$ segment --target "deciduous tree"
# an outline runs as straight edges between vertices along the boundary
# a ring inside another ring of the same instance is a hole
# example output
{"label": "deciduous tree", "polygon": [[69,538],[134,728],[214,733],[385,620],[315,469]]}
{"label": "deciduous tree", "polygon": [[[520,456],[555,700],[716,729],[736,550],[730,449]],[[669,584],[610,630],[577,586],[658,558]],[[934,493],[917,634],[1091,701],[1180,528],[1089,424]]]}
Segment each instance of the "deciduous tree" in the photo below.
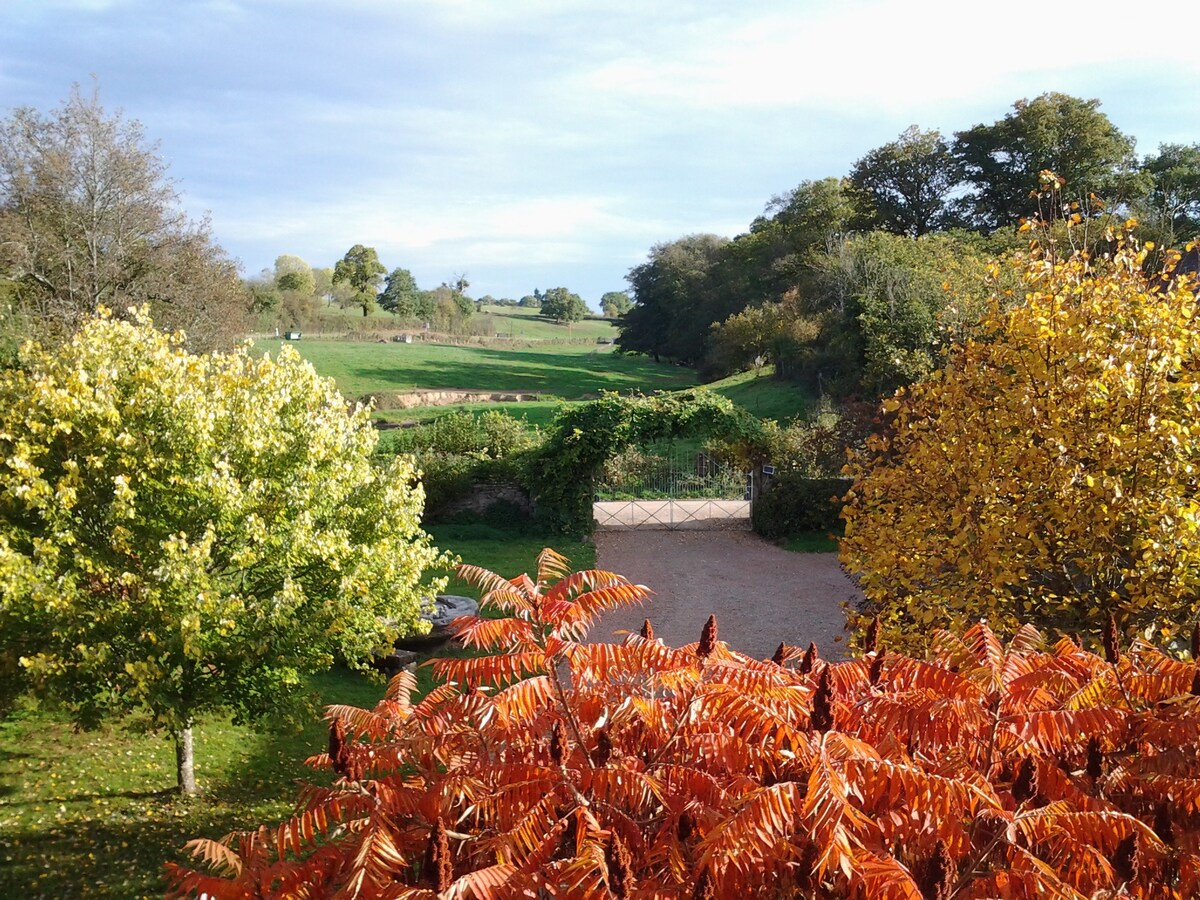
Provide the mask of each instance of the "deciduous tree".
{"label": "deciduous tree", "polygon": [[346,283],[354,290],[354,302],[362,308],[363,316],[367,317],[374,306],[376,295],[382,278],[386,270],[379,260],[376,250],[356,243],[335,266],[332,280],[333,284]]}
{"label": "deciduous tree", "polygon": [[610,291],[603,294],[600,301],[601,310],[604,316],[611,318],[616,318],[627,312],[632,306],[632,301],[627,293],[623,291]]}
{"label": "deciduous tree", "polygon": [[1195,494],[1200,466],[1200,386],[1200,333],[1193,281],[1178,278],[1165,289],[1150,282],[1141,270],[1145,252],[1126,245],[1109,258],[1034,253],[1022,262],[1022,302],[1008,310],[1004,294],[996,294],[976,336],[953,350],[945,367],[884,403],[891,422],[849,466],[856,481],[848,497],[842,555],[890,635],[919,643],[934,626],[961,627],[982,615],[1001,631],[1031,620],[1058,634],[1095,631],[1110,613],[1122,628],[1173,637],[1200,617],[1200,505]]}
{"label": "deciduous tree", "polygon": [[856,162],[848,179],[860,198],[859,225],[916,237],[952,226],[957,219],[950,199],[961,180],[949,144],[937,130],[921,131],[914,124],[894,141],[873,150]]}
{"label": "deciduous tree", "polygon": [[410,319],[416,317],[417,313],[419,289],[414,278],[409,270],[397,267],[387,277],[383,291],[378,295],[378,302],[381,308],[403,319]]}
{"label": "deciduous tree", "polygon": [[246,334],[250,301],[233,263],[213,241],[206,222],[191,222],[180,208],[179,198],[156,145],[147,143],[141,123],[104,111],[96,92],[84,97],[77,86],[63,106],[46,114],[30,108],[19,108],[0,124],[0,274],[15,284],[14,301],[32,334],[44,340],[64,338],[102,305],[121,311],[132,305],[149,304],[160,326],[185,330],[190,346],[204,348],[228,344]]}
{"label": "deciduous tree", "polygon": [[1100,100],[1086,100],[1051,91],[1032,100],[1018,100],[1010,114],[990,125],[981,124],[957,134],[953,151],[963,168],[964,178],[975,186],[969,199],[974,207],[973,226],[987,231],[1013,225],[1021,218],[1038,214],[1039,172],[1050,169],[1066,181],[1071,195],[1065,198],[1079,203],[1085,215],[1094,209],[1093,197],[1110,206],[1139,195],[1144,185],[1135,176],[1134,140],[1117,129],[1100,108]]}
{"label": "deciduous tree", "polygon": [[1160,146],[1158,154],[1146,159],[1142,170],[1151,180],[1150,190],[1145,200],[1146,224],[1158,231],[1155,237],[1169,247],[1200,237],[1200,143],[1190,145],[1168,144]]}
{"label": "deciduous tree", "polygon": [[561,324],[569,324],[582,320],[588,311],[585,302],[576,294],[563,287],[556,287],[547,290],[542,296],[540,315],[552,319]]}
{"label": "deciduous tree", "polygon": [[194,791],[190,730],[198,715],[218,709],[249,719],[297,699],[303,674],[326,668],[338,657],[358,666],[400,632],[420,630],[419,614],[437,585],[421,586],[422,573],[439,558],[419,524],[423,494],[407,456],[377,470],[369,457],[377,439],[365,408],[348,408],[330,380],[322,378],[288,346],[275,361],[240,349],[227,354],[193,356],[143,318],[125,323],[103,314],[87,322],[58,353],[34,348],[22,357],[22,367],[0,375],[0,671],[6,688],[18,681],[63,700],[84,725],[139,710],[177,741],[180,789]]}

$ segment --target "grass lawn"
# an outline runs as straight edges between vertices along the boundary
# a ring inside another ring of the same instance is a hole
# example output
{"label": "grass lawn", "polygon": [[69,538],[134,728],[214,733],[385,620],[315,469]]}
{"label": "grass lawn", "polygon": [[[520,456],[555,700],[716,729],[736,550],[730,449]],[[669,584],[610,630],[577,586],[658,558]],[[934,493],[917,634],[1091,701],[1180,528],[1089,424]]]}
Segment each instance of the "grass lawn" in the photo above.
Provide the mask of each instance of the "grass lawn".
{"label": "grass lawn", "polygon": [[615,339],[617,332],[614,321],[600,318],[590,318],[567,325],[560,325],[549,319],[541,316],[539,310],[526,308],[487,305],[482,312],[475,315],[472,321],[485,321],[490,318],[494,324],[495,334],[508,336],[515,340],[537,340],[560,341],[584,339],[594,341],[599,338]]}
{"label": "grass lawn", "polygon": [[[282,725],[254,729],[211,720],[196,727],[196,773],[203,795],[187,801],[169,791],[175,783],[173,746],[167,738],[107,727],[91,732],[76,732],[61,715],[27,704],[0,723],[0,897],[34,898],[162,896],[162,865],[168,860],[187,861],[180,851],[186,841],[199,836],[218,838],[231,831],[277,821],[291,813],[298,779],[312,780],[319,775],[303,765],[303,758],[324,749],[328,733],[317,715],[307,717],[301,730]],[[310,681],[321,703],[341,702],[370,707],[382,696],[383,684],[340,668]]]}
{"label": "grass lawn", "polygon": [[[349,397],[392,391],[455,389],[500,392],[544,393],[550,397],[572,399],[606,390],[674,390],[696,384],[693,370],[654,362],[645,357],[616,355],[610,348],[575,344],[551,344],[513,349],[493,347],[302,340],[292,345],[324,375],[334,377],[342,393]],[[277,354],[281,342],[275,339],[259,341],[258,348]]]}

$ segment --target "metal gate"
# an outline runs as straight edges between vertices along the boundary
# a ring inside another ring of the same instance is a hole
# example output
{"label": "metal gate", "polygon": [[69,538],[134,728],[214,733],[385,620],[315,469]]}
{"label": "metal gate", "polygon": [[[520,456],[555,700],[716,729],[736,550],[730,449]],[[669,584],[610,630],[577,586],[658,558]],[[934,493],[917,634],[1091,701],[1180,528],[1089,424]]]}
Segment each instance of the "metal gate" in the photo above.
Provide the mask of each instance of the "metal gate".
{"label": "metal gate", "polygon": [[660,529],[750,529],[750,506],[747,476],[729,464],[721,462],[702,452],[647,452],[643,450],[630,450],[610,460],[597,489],[593,510],[596,530]]}

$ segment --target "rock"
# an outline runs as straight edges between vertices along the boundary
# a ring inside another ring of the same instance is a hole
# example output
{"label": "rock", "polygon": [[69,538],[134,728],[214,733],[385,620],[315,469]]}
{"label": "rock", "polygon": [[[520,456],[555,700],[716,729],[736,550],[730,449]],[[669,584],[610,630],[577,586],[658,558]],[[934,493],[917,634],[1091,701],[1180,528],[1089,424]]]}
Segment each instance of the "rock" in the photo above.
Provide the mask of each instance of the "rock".
{"label": "rock", "polygon": [[434,611],[422,617],[432,625],[429,633],[422,635],[414,635],[398,639],[395,643],[396,648],[406,650],[423,649],[446,642],[452,637],[449,628],[450,622],[462,615],[478,615],[478,602],[471,598],[457,595],[440,594],[436,596]]}
{"label": "rock", "polygon": [[408,650],[398,649],[387,655],[374,657],[372,661],[373,667],[391,677],[395,675],[403,669],[414,667],[418,658],[418,653]]}

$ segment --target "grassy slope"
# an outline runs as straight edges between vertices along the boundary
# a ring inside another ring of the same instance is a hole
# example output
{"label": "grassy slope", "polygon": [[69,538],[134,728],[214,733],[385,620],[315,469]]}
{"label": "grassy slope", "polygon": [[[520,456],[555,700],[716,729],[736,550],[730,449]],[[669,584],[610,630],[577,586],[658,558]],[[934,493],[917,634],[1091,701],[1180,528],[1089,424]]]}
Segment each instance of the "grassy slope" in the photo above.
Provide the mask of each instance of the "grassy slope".
{"label": "grassy slope", "polygon": [[[427,344],[394,344],[305,340],[292,345],[323,374],[334,377],[345,396],[357,397],[370,393],[424,389],[484,390],[491,392],[538,392],[571,400],[605,390],[672,390],[696,383],[692,370],[654,363],[646,358],[614,354],[611,349],[585,345],[550,344],[513,348]],[[276,354],[281,342],[267,339],[257,346]]]}
{"label": "grassy slope", "polygon": [[766,366],[759,375],[752,372],[738,374],[709,384],[704,387],[727,398],[760,418],[774,419],[782,424],[808,411],[816,401],[805,388],[793,383],[775,380],[772,376],[773,369]]}

